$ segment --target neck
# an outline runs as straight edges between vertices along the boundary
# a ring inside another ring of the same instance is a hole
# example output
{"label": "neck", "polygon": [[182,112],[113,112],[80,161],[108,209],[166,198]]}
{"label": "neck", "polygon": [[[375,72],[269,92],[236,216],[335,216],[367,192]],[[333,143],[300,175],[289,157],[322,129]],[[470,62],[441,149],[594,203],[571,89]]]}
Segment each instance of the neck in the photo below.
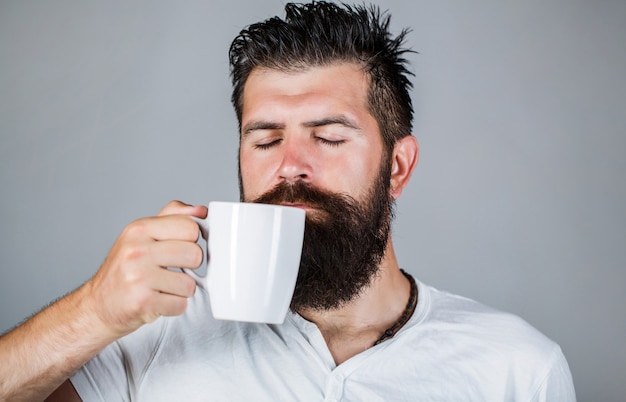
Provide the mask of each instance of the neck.
{"label": "neck", "polygon": [[400,270],[396,259],[390,239],[377,275],[372,279],[371,284],[354,300],[338,309],[328,310],[318,310],[304,309],[299,312],[302,317],[316,324],[324,337],[331,353],[338,364],[367,349],[373,345],[387,329],[399,320],[405,310],[410,294],[410,283]]}

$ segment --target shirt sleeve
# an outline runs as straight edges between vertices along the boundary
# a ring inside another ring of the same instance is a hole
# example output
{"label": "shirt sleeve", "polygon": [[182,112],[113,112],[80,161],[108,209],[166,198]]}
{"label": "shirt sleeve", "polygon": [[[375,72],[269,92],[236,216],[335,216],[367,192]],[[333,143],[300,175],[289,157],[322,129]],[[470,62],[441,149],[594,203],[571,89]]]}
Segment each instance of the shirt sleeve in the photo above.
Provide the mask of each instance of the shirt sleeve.
{"label": "shirt sleeve", "polygon": [[72,384],[83,401],[130,401],[128,382],[125,367],[123,354],[118,341],[107,347],[99,354],[91,360],[70,378]]}
{"label": "shirt sleeve", "polygon": [[575,390],[570,370],[567,361],[560,348],[558,346],[552,357],[552,361],[551,368],[540,387],[532,399],[533,402],[548,402],[552,401],[567,402],[576,402]]}
{"label": "shirt sleeve", "polygon": [[109,345],[74,374],[70,379],[77,392],[83,401],[130,401],[140,385],[143,378],[148,369],[153,358],[159,349],[169,321],[162,317],[152,323],[145,325],[136,331]]}

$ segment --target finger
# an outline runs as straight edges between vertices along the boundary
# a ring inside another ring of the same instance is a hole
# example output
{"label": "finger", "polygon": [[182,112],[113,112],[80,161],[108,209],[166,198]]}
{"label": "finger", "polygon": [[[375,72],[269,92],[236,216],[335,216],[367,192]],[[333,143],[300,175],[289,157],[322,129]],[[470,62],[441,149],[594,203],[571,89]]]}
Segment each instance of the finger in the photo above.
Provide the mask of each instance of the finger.
{"label": "finger", "polygon": [[171,240],[165,241],[158,241],[150,243],[148,252],[152,259],[153,264],[162,267],[169,267],[188,268],[193,269],[199,267],[203,260],[203,253],[202,249],[198,244],[187,241]]}
{"label": "finger", "polygon": [[159,241],[166,240],[182,240],[195,242],[199,236],[199,225],[187,216],[177,215],[169,215],[163,216],[144,218],[133,222],[125,228],[123,236],[135,239],[151,239]]}
{"label": "finger", "polygon": [[187,309],[188,300],[186,297],[182,297],[166,293],[162,293],[157,295],[154,299],[153,310],[156,316],[176,316],[182,314]]}
{"label": "finger", "polygon": [[151,276],[150,281],[150,287],[154,290],[163,293],[186,298],[193,296],[196,286],[195,280],[189,275],[182,272],[171,271],[164,269],[160,269],[159,272]]}
{"label": "finger", "polygon": [[155,291],[148,297],[149,308],[143,310],[141,315],[137,317],[139,319],[140,325],[147,323],[151,323],[161,316],[175,316],[184,313],[188,304],[188,298]]}
{"label": "finger", "polygon": [[204,205],[196,206],[187,204],[180,201],[175,200],[169,202],[158,214],[158,216],[177,215],[187,215],[194,216],[200,218],[205,218],[208,212],[208,208]]}

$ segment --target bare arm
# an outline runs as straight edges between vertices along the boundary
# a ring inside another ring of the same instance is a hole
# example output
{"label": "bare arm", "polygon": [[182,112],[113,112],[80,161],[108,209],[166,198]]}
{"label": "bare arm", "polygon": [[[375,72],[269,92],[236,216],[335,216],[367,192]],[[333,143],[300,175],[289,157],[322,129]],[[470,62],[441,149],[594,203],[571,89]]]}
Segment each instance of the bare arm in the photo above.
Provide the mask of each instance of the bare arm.
{"label": "bare arm", "polygon": [[0,359],[3,363],[0,367],[0,400],[32,400],[41,399],[49,394],[71,375],[109,343],[115,340],[114,335],[90,315],[86,296],[87,288],[83,287],[52,305],[31,318],[24,324],[0,338]]}
{"label": "bare arm", "polygon": [[186,309],[187,299],[195,291],[195,283],[189,275],[162,269],[169,266],[197,268],[202,260],[202,252],[195,242],[198,235],[198,227],[192,220],[182,215],[206,216],[206,208],[189,206],[178,202],[172,202],[165,207],[157,217],[138,220],[127,227],[117,240],[99,271],[83,286],[40,312],[18,327],[0,338],[0,400],[42,400],[58,388],[53,397],[64,395],[77,395],[68,378],[94,356],[110,343],[163,315],[179,315]]}

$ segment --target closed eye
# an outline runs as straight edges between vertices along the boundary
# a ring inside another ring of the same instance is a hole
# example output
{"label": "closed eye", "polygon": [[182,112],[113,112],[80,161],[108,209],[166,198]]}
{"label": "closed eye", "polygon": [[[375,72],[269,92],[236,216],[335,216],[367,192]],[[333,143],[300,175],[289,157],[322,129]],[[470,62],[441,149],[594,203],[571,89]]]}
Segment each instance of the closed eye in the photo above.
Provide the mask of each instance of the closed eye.
{"label": "closed eye", "polygon": [[271,148],[279,144],[282,140],[283,139],[275,139],[275,140],[265,143],[260,143],[254,144],[254,148],[260,150],[266,150]]}
{"label": "closed eye", "polygon": [[315,140],[325,145],[332,147],[337,147],[346,141],[343,139],[335,140],[331,140],[321,137],[317,137],[316,135]]}

